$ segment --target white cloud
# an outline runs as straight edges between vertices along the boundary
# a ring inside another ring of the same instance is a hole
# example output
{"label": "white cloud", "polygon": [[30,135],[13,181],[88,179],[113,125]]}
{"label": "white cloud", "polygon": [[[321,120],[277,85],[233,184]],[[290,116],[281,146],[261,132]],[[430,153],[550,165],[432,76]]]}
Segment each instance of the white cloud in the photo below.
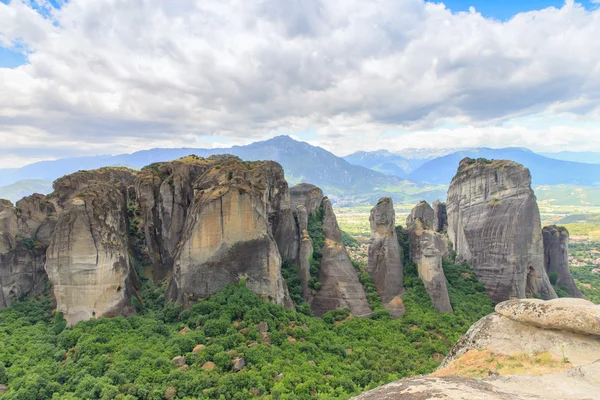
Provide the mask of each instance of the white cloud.
{"label": "white cloud", "polygon": [[[578,147],[582,141],[600,151],[600,143],[588,136],[600,133],[600,123],[582,130],[575,124],[548,131],[510,126],[510,121],[533,115],[575,115],[598,122],[600,110],[600,10],[589,11],[570,1],[562,7],[520,14],[504,24],[473,12],[453,14],[441,4],[424,3],[420,0],[383,0],[367,2],[357,0],[173,1],[72,0],[45,18],[21,0],[14,0],[7,5],[0,2],[0,45],[24,43],[31,52],[30,64],[0,72],[0,139],[9,139],[0,149],[0,156],[35,156],[35,149],[52,148],[56,156],[78,150],[86,153],[130,151],[155,145],[191,146],[198,136],[225,136],[247,141],[275,134],[314,130],[320,137],[317,141],[332,148],[353,150],[351,138],[364,137],[364,147],[456,147],[455,141],[499,147],[520,144],[541,148]],[[438,129],[449,124],[458,125],[453,129]],[[541,140],[546,134],[557,139]]]}

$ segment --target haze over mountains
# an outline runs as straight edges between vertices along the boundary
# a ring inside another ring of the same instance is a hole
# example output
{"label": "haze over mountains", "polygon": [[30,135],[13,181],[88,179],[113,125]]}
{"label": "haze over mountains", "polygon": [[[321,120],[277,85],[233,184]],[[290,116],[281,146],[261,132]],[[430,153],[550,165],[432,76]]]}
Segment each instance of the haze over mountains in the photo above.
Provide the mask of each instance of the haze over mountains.
{"label": "haze over mountains", "polygon": [[594,186],[600,184],[600,164],[590,164],[556,159],[578,159],[593,161],[596,153],[580,153],[568,152],[556,153],[555,159],[522,148],[491,149],[487,148],[459,149],[408,149],[395,153],[385,150],[369,152],[360,151],[341,158],[322,148],[284,136],[278,136],[271,139],[242,146],[206,149],[194,148],[157,148],[126,154],[70,158],[33,163],[20,168],[0,169],[0,197],[15,200],[34,192],[47,193],[51,191],[50,182],[66,174],[108,166],[126,166],[136,169],[154,162],[176,159],[191,154],[203,157],[226,153],[235,155],[245,160],[273,160],[282,164],[289,183],[310,182],[322,187],[331,198],[339,204],[374,204],[382,195],[390,195],[398,203],[410,203],[422,199],[433,201],[443,197],[459,162],[464,157],[514,160],[530,169],[534,185],[571,185]]}

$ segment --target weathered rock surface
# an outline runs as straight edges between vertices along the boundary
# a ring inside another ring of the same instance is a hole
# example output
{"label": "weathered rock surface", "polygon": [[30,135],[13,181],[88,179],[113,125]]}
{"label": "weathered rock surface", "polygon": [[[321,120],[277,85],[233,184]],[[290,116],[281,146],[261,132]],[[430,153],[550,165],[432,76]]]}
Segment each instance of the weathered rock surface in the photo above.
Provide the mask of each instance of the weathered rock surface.
{"label": "weathered rock surface", "polygon": [[498,304],[495,308],[496,312],[506,317],[516,321],[546,329],[564,330],[583,334],[587,334],[600,336],[600,306],[596,305],[588,300],[569,298],[559,298],[553,300],[545,301],[537,299],[517,299],[511,300]]}
{"label": "weathered rock surface", "polygon": [[397,381],[362,394],[354,398],[362,400],[417,400],[438,399],[461,400],[600,400],[600,361],[594,363],[578,367],[556,374],[539,376],[523,375],[517,375],[479,379],[456,377],[438,377],[426,376]]}
{"label": "weathered rock surface", "polygon": [[448,191],[447,209],[448,215],[448,234],[459,260],[467,261],[486,288],[488,294],[496,304],[514,297],[521,298],[540,296],[544,299],[557,298],[556,294],[550,283],[544,267],[544,254],[539,210],[531,185],[531,177],[528,169],[511,161],[474,159],[466,158],[461,163]]}
{"label": "weathered rock surface", "polygon": [[121,191],[112,184],[94,183],[79,189],[80,193],[64,203],[65,208],[59,218],[47,251],[46,269],[54,290],[58,311],[63,313],[68,323],[72,325],[81,320],[133,313],[130,298],[135,292],[132,282],[136,280],[134,268],[130,264],[127,230],[127,213],[125,200]]}
{"label": "weathered rock surface", "polygon": [[312,292],[309,287],[310,273],[310,261],[313,254],[313,247],[312,240],[308,233],[308,217],[306,207],[303,205],[298,205],[296,212],[298,223],[298,228],[300,240],[300,244],[298,260],[298,272],[302,285],[302,294],[305,301],[310,302],[312,298]]}
{"label": "weathered rock surface", "polygon": [[544,257],[545,269],[548,275],[556,274],[557,278],[555,285],[559,287],[566,287],[570,296],[579,298],[583,297],[572,276],[569,267],[568,251],[569,239],[569,231],[564,227],[554,225],[544,227],[542,230],[544,249]]}
{"label": "weathered rock surface", "polygon": [[321,205],[324,195],[322,190],[316,186],[308,183],[301,183],[290,188],[291,204],[292,209],[295,210],[300,205],[305,205],[308,215],[314,213]]}
{"label": "weathered rock surface", "polygon": [[230,284],[236,283],[245,278],[248,288],[268,300],[281,305],[292,306],[288,291],[281,274],[281,257],[269,224],[269,208],[278,194],[272,182],[270,169],[282,167],[272,162],[261,162],[245,163],[232,158],[221,162],[206,171],[194,184],[195,200],[188,214],[181,241],[175,254],[173,277],[169,286],[169,298],[186,304],[196,298],[204,298],[213,294]]}
{"label": "weathered rock surface", "polygon": [[453,312],[448,293],[447,284],[443,268],[443,263],[442,259],[447,256],[448,248],[446,240],[438,233],[432,230],[433,222],[433,209],[425,202],[420,202],[412,211],[408,217],[406,222],[409,235],[410,251],[410,257],[418,266],[418,272],[432,300],[433,304],[437,311],[442,312]]}
{"label": "weathered rock surface", "polygon": [[582,299],[558,299],[547,301],[532,299],[512,300],[498,304],[495,312],[483,318],[473,325],[448,354],[440,368],[444,368],[471,350],[488,350],[493,353],[510,356],[520,354],[530,354],[548,352],[555,358],[561,360],[566,357],[573,366],[584,365],[600,359],[600,337],[597,332],[600,328],[600,307]]}
{"label": "weathered rock surface", "polygon": [[215,163],[209,160],[192,156],[169,162],[155,163],[143,168],[136,178],[135,187],[137,198],[141,208],[144,222],[144,229],[149,256],[153,264],[153,276],[155,281],[161,281],[168,277],[172,271],[175,251],[181,239],[182,233],[189,209],[194,199],[193,186],[195,180],[211,166]]}
{"label": "weathered rock surface", "polygon": [[323,224],[323,231],[325,238],[325,243],[322,250],[323,255],[319,275],[319,281],[323,284],[312,300],[312,310],[315,315],[320,316],[329,311],[341,308],[348,308],[352,314],[358,317],[366,317],[372,313],[367,301],[363,286],[360,282],[357,271],[353,266],[343,244],[341,231],[339,227],[330,201],[325,196],[321,205],[324,211]]}
{"label": "weathered rock surface", "polygon": [[0,309],[10,305],[12,301],[24,295],[42,290],[45,283],[46,273],[44,269],[46,248],[51,232],[56,221],[54,205],[46,200],[44,195],[34,194],[19,201],[15,207],[8,200],[0,200]]}
{"label": "weathered rock surface", "polygon": [[448,225],[447,216],[447,211],[446,204],[436,200],[432,205],[434,213],[433,224],[433,229],[437,232],[443,232],[447,230],[447,223]]}
{"label": "weathered rock surface", "polygon": [[379,200],[377,204],[371,211],[370,216],[371,238],[368,251],[368,264],[367,271],[371,277],[386,308],[395,317],[400,317],[404,307],[398,307],[398,300],[404,292],[403,281],[403,269],[401,252],[395,230],[395,213],[392,200],[387,196]]}

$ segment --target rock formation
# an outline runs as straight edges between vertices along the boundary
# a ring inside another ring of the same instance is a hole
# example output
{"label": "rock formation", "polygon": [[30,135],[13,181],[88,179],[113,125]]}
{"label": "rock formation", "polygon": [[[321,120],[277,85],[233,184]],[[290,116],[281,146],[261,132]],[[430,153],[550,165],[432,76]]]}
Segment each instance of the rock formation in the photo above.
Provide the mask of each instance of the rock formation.
{"label": "rock formation", "polygon": [[319,209],[324,195],[322,190],[316,186],[308,183],[301,183],[290,188],[291,204],[292,209],[295,210],[300,205],[305,205],[308,215],[310,215]]}
{"label": "rock formation", "polygon": [[134,312],[131,302],[131,297],[135,292],[133,285],[136,280],[135,271],[130,263],[126,203],[121,191],[111,184],[101,183],[93,183],[87,186],[78,188],[82,191],[69,200],[62,200],[65,208],[59,217],[47,251],[46,271],[52,283],[58,311],[63,313],[68,323],[72,325],[79,321],[94,318],[114,316],[120,314],[130,314]]}
{"label": "rock formation", "polygon": [[357,400],[423,400],[429,399],[444,400],[582,400],[597,400],[600,389],[600,361],[551,375],[516,375],[478,379],[450,376],[444,377],[426,376],[413,378],[397,381],[367,392],[353,398]]}
{"label": "rock formation", "polygon": [[303,205],[298,205],[296,212],[298,223],[298,228],[300,240],[298,262],[298,271],[300,279],[302,283],[302,294],[304,299],[308,302],[310,302],[312,298],[312,294],[308,284],[310,279],[310,262],[313,252],[313,246],[312,241],[308,233],[308,217],[306,207]]}
{"label": "rock formation", "polygon": [[446,240],[438,233],[432,230],[433,224],[433,209],[425,202],[420,202],[411,212],[406,221],[409,236],[410,250],[410,257],[418,266],[418,272],[432,300],[434,307],[440,312],[453,312],[448,293],[447,284],[443,269],[442,259],[447,256],[448,248]]}
{"label": "rock formation", "polygon": [[268,162],[243,163],[238,159],[230,158],[212,166],[194,184],[195,199],[190,209],[174,259],[174,269],[168,292],[171,299],[184,303],[212,295],[226,286],[245,278],[248,288],[276,304],[292,306],[286,286],[281,274],[281,257],[269,223],[270,208],[276,209],[278,198],[282,193],[272,169],[282,170],[278,163]]}
{"label": "rock formation", "polygon": [[352,314],[358,317],[365,317],[370,315],[372,311],[369,307],[363,287],[359,280],[358,274],[351,262],[342,241],[342,235],[329,199],[325,196],[321,205],[324,213],[323,220],[323,233],[325,237],[325,242],[323,247],[319,279],[322,285],[320,289],[315,295],[312,301],[312,310],[315,315],[320,316],[329,311],[341,308],[348,308]]}
{"label": "rock formation", "polygon": [[35,194],[22,199],[14,206],[8,200],[0,200],[0,309],[10,305],[13,300],[30,293],[43,290],[46,274],[44,269],[46,248],[49,242],[52,231],[56,222],[55,205],[47,200],[43,195]]}
{"label": "rock formation", "polygon": [[388,196],[379,200],[377,204],[371,211],[370,215],[371,237],[368,253],[368,264],[367,271],[371,277],[384,304],[392,316],[399,317],[405,312],[401,298],[404,291],[403,282],[403,270],[402,259],[395,228],[395,213],[392,201]]}
{"label": "rock formation", "polygon": [[189,156],[181,159],[169,162],[155,163],[143,168],[136,178],[135,187],[137,198],[141,208],[144,222],[144,230],[148,252],[153,265],[153,276],[155,281],[160,281],[166,279],[172,271],[175,252],[180,240],[189,209],[194,199],[193,187],[194,181],[214,163],[209,160],[193,156]]}
{"label": "rock formation", "polygon": [[531,177],[528,169],[511,161],[474,159],[466,158],[460,162],[457,174],[452,181],[448,193],[447,207],[448,217],[448,234],[459,259],[469,263],[480,280],[484,285],[489,296],[497,303],[513,297],[521,298],[539,296],[545,299],[557,298],[556,294],[550,283],[544,267],[544,256],[539,209],[531,185]]}
{"label": "rock formation", "polygon": [[569,233],[566,228],[553,225],[544,227],[542,231],[544,247],[544,257],[545,269],[550,279],[554,273],[557,279],[555,285],[559,287],[566,287],[570,296],[579,298],[583,297],[572,276],[569,267],[568,251],[569,239]]}
{"label": "rock formation", "polygon": [[433,230],[437,232],[442,232],[447,230],[447,213],[446,204],[436,200],[432,205],[434,213],[433,224]]}

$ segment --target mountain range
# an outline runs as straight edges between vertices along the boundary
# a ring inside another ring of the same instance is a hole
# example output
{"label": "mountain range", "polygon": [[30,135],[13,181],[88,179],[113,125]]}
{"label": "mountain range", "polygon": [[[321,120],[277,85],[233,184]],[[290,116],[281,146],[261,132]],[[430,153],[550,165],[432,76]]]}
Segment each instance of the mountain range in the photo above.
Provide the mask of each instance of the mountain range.
{"label": "mountain range", "polygon": [[[341,158],[322,148],[284,136],[278,136],[268,140],[256,142],[249,145],[207,149],[197,148],[157,148],[126,154],[80,157],[38,162],[18,168],[0,168],[0,197],[14,201],[32,192],[47,193],[51,191],[50,182],[66,174],[108,166],[125,166],[136,169],[154,162],[172,160],[192,154],[202,157],[218,154],[228,153],[248,161],[263,160],[273,160],[282,164],[289,183],[309,182],[319,186],[339,205],[373,204],[382,196],[391,196],[396,203],[410,203],[423,199],[430,201],[445,197],[447,186],[455,173],[459,161],[465,157],[514,160],[530,169],[534,185],[576,185],[591,186],[600,184],[600,164],[590,164],[550,158],[553,154],[557,157],[577,159],[577,153],[564,152],[542,155],[523,148],[492,149],[488,148],[448,149],[407,149],[395,153],[385,150],[368,152],[360,151]],[[592,160],[600,153],[582,153],[581,159]]]}

